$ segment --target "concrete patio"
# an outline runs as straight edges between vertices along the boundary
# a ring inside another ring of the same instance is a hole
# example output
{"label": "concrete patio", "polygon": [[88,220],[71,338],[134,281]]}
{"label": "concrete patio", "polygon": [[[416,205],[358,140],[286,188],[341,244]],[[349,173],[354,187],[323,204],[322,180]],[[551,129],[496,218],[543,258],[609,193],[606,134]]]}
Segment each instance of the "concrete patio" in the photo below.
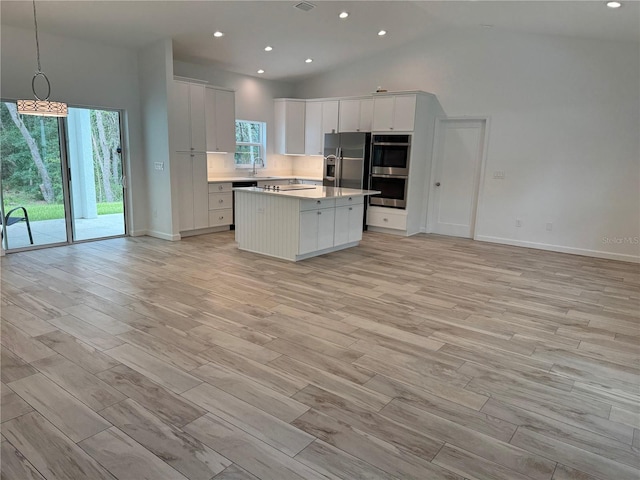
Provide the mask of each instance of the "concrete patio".
{"label": "concrete patio", "polygon": [[[75,219],[75,241],[116,236],[125,234],[123,214],[108,214],[98,216],[92,219]],[[30,222],[34,245],[44,245],[67,242],[65,219],[54,219]],[[20,222],[7,228],[7,234],[9,250],[30,246],[26,222]]]}

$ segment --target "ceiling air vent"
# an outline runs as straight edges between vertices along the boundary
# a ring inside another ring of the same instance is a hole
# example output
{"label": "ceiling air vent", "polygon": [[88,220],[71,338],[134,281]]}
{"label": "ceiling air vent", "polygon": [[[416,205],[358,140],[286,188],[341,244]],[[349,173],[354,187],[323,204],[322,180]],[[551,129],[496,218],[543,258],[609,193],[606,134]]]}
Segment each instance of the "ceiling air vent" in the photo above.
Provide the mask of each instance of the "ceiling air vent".
{"label": "ceiling air vent", "polygon": [[295,8],[299,9],[303,11],[307,12],[313,9],[316,5],[306,1],[304,1],[295,5]]}

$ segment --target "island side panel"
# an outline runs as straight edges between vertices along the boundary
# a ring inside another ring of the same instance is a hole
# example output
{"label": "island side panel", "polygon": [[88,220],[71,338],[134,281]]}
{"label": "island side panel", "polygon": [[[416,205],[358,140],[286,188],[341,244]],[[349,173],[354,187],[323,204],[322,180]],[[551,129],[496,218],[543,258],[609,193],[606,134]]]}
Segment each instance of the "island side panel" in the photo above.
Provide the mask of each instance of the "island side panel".
{"label": "island side panel", "polygon": [[295,198],[277,196],[236,191],[236,240],[240,249],[290,260],[294,260],[298,251],[299,237],[299,200]]}

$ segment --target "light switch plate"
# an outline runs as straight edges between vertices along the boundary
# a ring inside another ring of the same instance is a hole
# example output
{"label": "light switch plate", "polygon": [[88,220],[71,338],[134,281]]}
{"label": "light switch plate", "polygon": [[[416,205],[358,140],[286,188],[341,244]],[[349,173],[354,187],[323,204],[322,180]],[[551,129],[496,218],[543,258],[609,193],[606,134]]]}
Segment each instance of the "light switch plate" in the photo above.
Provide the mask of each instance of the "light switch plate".
{"label": "light switch plate", "polygon": [[494,171],[493,174],[493,178],[496,179],[504,179],[505,177],[505,172],[503,171]]}
{"label": "light switch plate", "polygon": [[164,170],[164,162],[155,162],[154,165],[155,170],[162,171]]}

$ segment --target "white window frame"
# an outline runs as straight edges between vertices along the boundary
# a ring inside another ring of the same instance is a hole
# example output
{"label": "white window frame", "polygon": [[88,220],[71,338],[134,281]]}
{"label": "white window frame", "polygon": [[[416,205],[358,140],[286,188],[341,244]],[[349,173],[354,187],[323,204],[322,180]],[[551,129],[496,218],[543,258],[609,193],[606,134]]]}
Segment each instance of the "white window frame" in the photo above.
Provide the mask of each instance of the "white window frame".
{"label": "white window frame", "polygon": [[255,146],[259,147],[259,156],[262,160],[262,165],[255,167],[258,168],[266,168],[266,122],[251,120],[236,119],[236,122],[242,122],[260,124],[260,132],[262,141],[261,143],[249,142],[240,142],[236,141],[236,150],[234,153],[234,164],[236,169],[253,169],[255,165],[251,164],[239,164],[235,163],[235,155],[238,146]]}

